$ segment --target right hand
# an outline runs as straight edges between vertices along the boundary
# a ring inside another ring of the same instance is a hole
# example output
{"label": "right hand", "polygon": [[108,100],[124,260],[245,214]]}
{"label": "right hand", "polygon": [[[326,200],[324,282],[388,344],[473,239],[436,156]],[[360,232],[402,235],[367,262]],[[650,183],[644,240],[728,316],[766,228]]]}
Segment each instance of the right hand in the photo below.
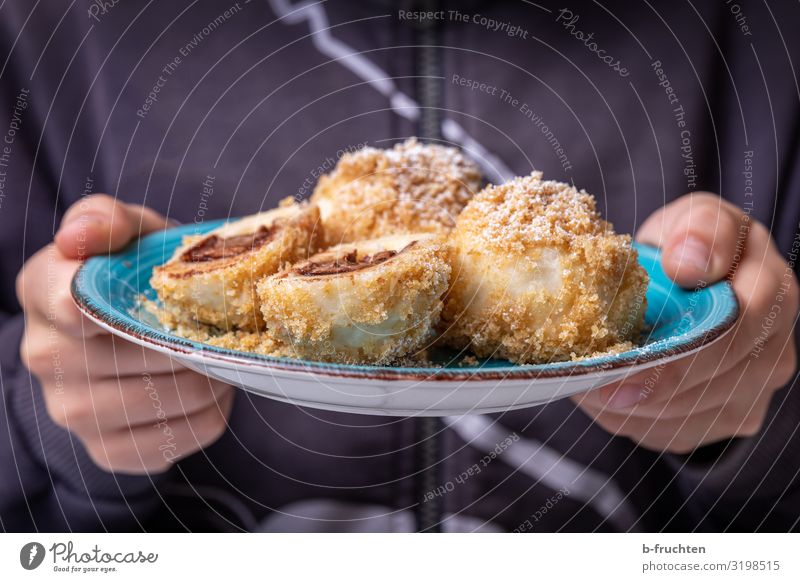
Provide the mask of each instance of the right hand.
{"label": "right hand", "polygon": [[26,261],[17,279],[17,295],[25,313],[25,331],[21,344],[21,356],[24,364],[40,381],[48,413],[54,422],[75,434],[82,442],[93,461],[105,471],[136,474],[163,472],[178,459],[204,448],[218,439],[225,431],[234,396],[232,387],[181,367],[165,356],[114,337],[81,315],[70,296],[70,282],[82,260],[94,254],[102,254],[119,250],[136,237],[168,226],[166,219],[150,209],[117,201],[108,195],[90,195],[72,206],[65,214],[54,241]]}

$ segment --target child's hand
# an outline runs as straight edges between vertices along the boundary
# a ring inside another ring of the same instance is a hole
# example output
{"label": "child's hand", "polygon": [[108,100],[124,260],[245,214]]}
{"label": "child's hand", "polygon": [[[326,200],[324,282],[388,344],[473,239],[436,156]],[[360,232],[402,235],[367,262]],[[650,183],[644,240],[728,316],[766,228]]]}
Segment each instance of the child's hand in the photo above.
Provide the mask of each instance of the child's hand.
{"label": "child's hand", "polygon": [[22,361],[40,381],[49,414],[56,423],[77,435],[94,461],[102,468],[113,472],[140,473],[165,471],[174,460],[192,453],[214,442],[225,431],[234,396],[232,388],[176,365],[169,358],[114,337],[82,316],[70,297],[70,282],[82,259],[120,249],[136,237],[167,226],[166,220],[152,210],[119,202],[106,195],[93,195],[78,202],[67,211],[54,241],[28,260],[18,276],[17,294],[25,312],[26,324],[21,346]]}
{"label": "child's hand", "polygon": [[794,330],[798,309],[798,283],[793,270],[778,250],[765,226],[743,215],[742,211],[715,195],[700,193],[684,196],[652,215],[639,230],[637,240],[663,248],[663,269],[677,283],[688,288],[717,281],[733,270],[732,284],[741,307],[740,317],[729,334],[711,346],[681,360],[653,368],[615,384],[572,398],[608,432],[629,437],[641,445],[654,450],[686,453],[702,445],[738,436],[753,436],[761,430],[773,393],[792,380],[797,367]]}

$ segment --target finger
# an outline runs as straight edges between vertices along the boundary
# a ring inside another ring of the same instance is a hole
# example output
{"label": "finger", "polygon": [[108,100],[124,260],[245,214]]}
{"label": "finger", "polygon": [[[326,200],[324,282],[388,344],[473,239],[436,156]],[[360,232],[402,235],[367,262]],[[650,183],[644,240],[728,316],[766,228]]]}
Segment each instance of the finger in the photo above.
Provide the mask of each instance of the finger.
{"label": "finger", "polygon": [[89,387],[69,385],[69,390],[62,390],[60,394],[45,394],[53,409],[53,418],[59,426],[69,427],[85,438],[91,435],[99,436],[109,431],[157,423],[165,420],[191,415],[217,403],[234,388],[221,382],[207,378],[191,371],[185,370],[175,374],[148,375],[92,382]]}
{"label": "finger", "polygon": [[743,347],[737,343],[733,334],[729,334],[700,351],[675,361],[657,365],[644,371],[626,376],[617,381],[582,395],[579,403],[598,409],[610,409],[625,410],[644,403],[662,403],[707,381],[716,376],[723,375],[735,367],[743,356],[739,352]]}
{"label": "finger", "polygon": [[139,236],[167,228],[178,226],[180,224],[177,220],[165,217],[155,210],[147,206],[130,203],[124,203],[131,222],[135,227],[135,231]]}
{"label": "finger", "polygon": [[117,251],[124,247],[131,240],[146,233],[165,228],[169,225],[167,220],[153,211],[124,203],[104,194],[94,194],[84,198],[69,208],[65,214],[55,238],[55,243],[59,250],[66,258],[82,260],[89,256]]}
{"label": "finger", "polygon": [[32,324],[38,323],[38,329],[45,328],[42,337],[54,337],[60,333],[72,337],[89,337],[108,333],[82,316],[71,296],[70,289],[71,280],[80,265],[80,261],[65,259],[55,245],[51,244],[39,251],[27,261],[16,282],[17,297],[26,314],[26,326],[30,334]]}
{"label": "finger", "polygon": [[171,419],[158,425],[150,424],[105,435],[101,438],[85,441],[87,451],[95,463],[103,469],[116,473],[141,474],[165,471],[176,461],[212,444],[224,434],[233,404],[235,392],[232,391],[221,397],[220,402],[189,416]]}
{"label": "finger", "polygon": [[767,229],[759,223],[753,222],[749,237],[747,250],[732,280],[732,285],[740,304],[740,319],[742,323],[742,332],[747,334],[746,339],[751,340],[757,335],[771,332],[784,326],[792,326],[796,312],[796,301],[797,289],[796,278],[791,274],[789,278],[785,278],[786,264],[776,247]]}
{"label": "finger", "polygon": [[26,312],[35,312],[54,329],[74,337],[101,335],[107,333],[99,327],[86,321],[75,306],[70,293],[70,285],[73,277],[80,265],[80,259],[97,252],[107,252],[123,246],[134,236],[162,228],[167,225],[165,219],[152,210],[140,206],[124,204],[104,195],[92,195],[74,205],[66,212],[54,244],[49,245],[35,254],[26,264],[17,280],[17,295]]}
{"label": "finger", "polygon": [[[227,410],[226,406],[233,396],[235,388],[223,382],[202,376],[187,370],[184,374],[186,378],[175,380],[167,375],[145,379],[146,386],[145,390],[146,398],[134,398],[128,410],[129,425],[134,428],[149,426],[154,420],[158,421],[162,420],[160,410],[164,411],[168,419],[192,417],[210,408],[220,411]],[[152,415],[147,409],[147,404],[156,412]],[[193,374],[196,378],[189,378],[188,374]],[[154,388],[148,387],[151,382]]]}
{"label": "finger", "polygon": [[768,359],[751,358],[747,360],[725,373],[681,391],[676,391],[669,399],[647,399],[646,388],[640,387],[646,396],[630,408],[617,408],[599,405],[595,399],[580,401],[583,408],[592,415],[603,413],[611,415],[615,414],[622,418],[630,416],[654,420],[685,418],[705,411],[719,408],[740,399],[744,401],[751,400],[765,391],[773,392],[783,386],[791,376],[794,368],[794,344],[787,345],[785,340],[775,337],[768,346],[768,351],[776,354],[776,358]]}
{"label": "finger", "polygon": [[[751,354],[756,344],[756,337],[737,330],[695,353],[679,360],[666,364],[662,364],[585,394],[580,401],[595,409],[603,408],[625,410],[646,405],[659,406],[671,401],[699,386],[703,386],[713,379],[723,377],[734,372],[740,366],[752,359]],[[781,352],[775,343],[777,351],[767,353],[765,348],[761,364],[765,366],[773,364]],[[784,344],[791,329],[785,329],[780,331],[778,344]],[[770,342],[773,336],[769,336],[764,339],[765,344]]]}
{"label": "finger", "polygon": [[42,370],[52,365],[53,357],[52,349],[54,345],[58,346],[60,372],[67,382],[84,382],[131,375],[140,376],[146,372],[152,375],[185,370],[182,366],[167,356],[132,343],[109,335],[101,335],[85,338],[74,338],[62,336],[54,343],[48,336],[50,331],[49,324],[36,319],[29,319],[23,346],[26,353],[24,361],[29,369]]}
{"label": "finger", "polygon": [[742,252],[747,234],[748,219],[742,212],[716,195],[705,193],[694,193],[669,204],[645,221],[637,233],[637,240],[662,248],[662,267],[669,277],[685,288],[716,281],[725,277],[734,265],[734,257]]}
{"label": "finger", "polygon": [[629,438],[640,446],[659,452],[668,452],[680,454],[690,453],[699,447],[736,437],[751,437],[759,433],[764,423],[770,400],[770,395],[764,395],[742,406],[737,402],[693,415],[689,417],[669,419],[655,419],[632,417],[620,418],[620,415],[602,415],[595,420],[612,435]]}

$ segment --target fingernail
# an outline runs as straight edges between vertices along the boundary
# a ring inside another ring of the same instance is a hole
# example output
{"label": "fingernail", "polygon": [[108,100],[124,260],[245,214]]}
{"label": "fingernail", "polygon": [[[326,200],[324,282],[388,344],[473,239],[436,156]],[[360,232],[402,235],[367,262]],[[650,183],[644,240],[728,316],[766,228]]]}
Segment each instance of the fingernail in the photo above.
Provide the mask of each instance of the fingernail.
{"label": "fingernail", "polygon": [[622,385],[608,397],[607,407],[614,409],[623,409],[632,407],[645,398],[640,386],[636,385]]}
{"label": "fingernail", "polygon": [[705,242],[695,237],[688,237],[681,245],[677,245],[670,254],[670,259],[682,267],[688,266],[704,273],[708,271],[710,260],[711,250]]}

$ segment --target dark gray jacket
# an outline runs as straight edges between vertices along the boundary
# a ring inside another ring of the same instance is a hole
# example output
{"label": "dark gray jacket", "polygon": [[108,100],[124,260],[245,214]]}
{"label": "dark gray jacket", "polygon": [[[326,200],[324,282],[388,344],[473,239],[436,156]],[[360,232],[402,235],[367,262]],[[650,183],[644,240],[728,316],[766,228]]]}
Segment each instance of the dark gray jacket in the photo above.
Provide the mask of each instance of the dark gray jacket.
{"label": "dark gray jacket", "polygon": [[[798,144],[799,7],[788,3],[723,3],[459,2],[402,7],[396,3],[330,1],[293,7],[288,0],[27,2],[8,0],[0,5],[0,122],[0,218],[0,530],[415,529],[414,515],[425,514],[445,529],[558,530],[788,530],[797,527],[800,510],[800,397],[794,384],[777,393],[767,425],[759,436],[704,448],[690,458],[649,452],[624,439],[610,436],[567,400],[531,410],[451,421],[440,433],[435,495],[419,476],[431,460],[421,453],[419,421],[318,412],[238,393],[228,432],[219,442],[153,478],[110,475],[92,465],[79,441],[49,421],[37,383],[18,361],[23,318],[14,293],[14,277],[26,258],[50,241],[64,210],[86,192],[105,191],[124,200],[146,204],[182,222],[253,213],[291,194],[308,193],[318,169],[343,148],[364,144],[383,146],[410,135],[444,139],[483,159],[490,180],[540,169],[549,177],[573,182],[597,195],[600,208],[621,232],[632,232],[653,210],[688,191],[706,188],[742,206],[746,157],[753,151],[754,216],[769,226],[783,252],[789,249],[800,219]],[[502,454],[490,455],[508,437],[513,443]],[[211,196],[202,187],[211,175],[214,185]],[[413,10],[438,10],[421,19]]]}

